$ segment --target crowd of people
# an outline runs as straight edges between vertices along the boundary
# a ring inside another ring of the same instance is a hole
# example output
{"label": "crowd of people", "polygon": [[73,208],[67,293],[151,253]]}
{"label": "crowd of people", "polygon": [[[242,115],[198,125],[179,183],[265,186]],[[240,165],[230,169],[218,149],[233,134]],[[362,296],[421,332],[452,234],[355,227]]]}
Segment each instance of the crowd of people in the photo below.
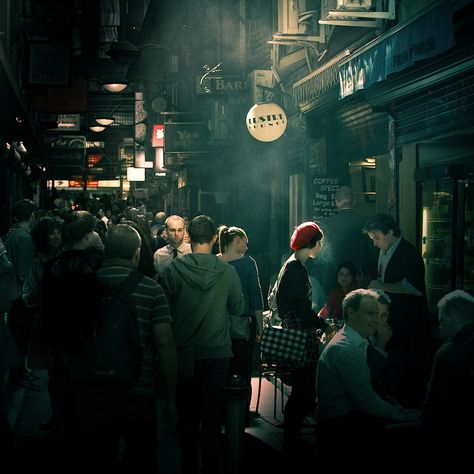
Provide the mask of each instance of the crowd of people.
{"label": "crowd of people", "polygon": [[[4,317],[0,323],[0,464],[10,468],[18,462],[5,402],[5,385],[39,391],[34,368],[47,370],[51,418],[41,425],[61,438],[66,471],[82,473],[114,471],[121,442],[125,444],[122,466],[128,472],[158,472],[156,444],[164,431],[176,428],[181,449],[181,473],[224,473],[220,437],[224,408],[224,387],[230,375],[239,374],[248,386],[246,424],[250,423],[251,380],[254,370],[256,344],[265,332],[264,311],[268,305],[278,316],[270,321],[284,328],[299,328],[307,332],[305,365],[290,369],[291,392],[284,409],[284,440],[282,453],[290,465],[310,449],[327,460],[339,454],[340,442],[347,444],[347,462],[353,462],[369,443],[377,453],[388,442],[400,453],[414,453],[412,440],[418,438],[416,454],[428,454],[427,446],[440,446],[444,431],[450,433],[449,443],[463,443],[462,428],[470,428],[474,413],[474,297],[463,290],[454,290],[439,301],[439,325],[447,341],[438,348],[427,305],[423,261],[417,250],[403,237],[395,220],[383,213],[366,220],[353,213],[351,190],[343,185],[336,196],[338,214],[320,223],[304,222],[296,227],[289,243],[293,253],[286,255],[264,301],[257,263],[248,253],[249,238],[243,227],[216,225],[212,218],[203,214],[190,219],[158,211],[151,223],[140,209],[129,205],[113,214],[110,208],[99,204],[94,211],[72,209],[60,194],[53,202],[54,210],[42,211],[28,198],[17,202],[13,209],[14,223],[0,243],[0,311]],[[121,392],[115,386],[86,386],[73,383],[82,348],[97,326],[97,288],[115,288],[134,316],[140,349],[140,367],[133,383]],[[308,413],[316,414],[315,446],[304,441],[300,432]],[[248,327],[244,336],[233,332],[231,319],[236,317]],[[336,323],[330,337],[322,337]]]}

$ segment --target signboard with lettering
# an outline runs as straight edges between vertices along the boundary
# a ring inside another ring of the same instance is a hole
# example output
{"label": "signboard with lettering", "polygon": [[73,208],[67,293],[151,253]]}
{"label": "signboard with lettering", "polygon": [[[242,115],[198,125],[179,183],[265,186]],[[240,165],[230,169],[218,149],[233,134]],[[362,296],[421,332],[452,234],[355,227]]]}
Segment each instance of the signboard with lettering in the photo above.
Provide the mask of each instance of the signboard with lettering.
{"label": "signboard with lettering", "polygon": [[419,61],[435,56],[451,48],[456,43],[453,30],[451,6],[449,2],[442,2],[440,5],[400,29],[395,29],[374,45],[358,54],[350,55],[347,60],[342,61],[339,66],[340,99],[349,96],[359,90],[366,89],[374,83],[383,80],[389,75],[403,70]]}
{"label": "signboard with lettering", "polygon": [[152,148],[153,147],[163,147],[164,145],[164,125],[160,124],[153,125]]}
{"label": "signboard with lettering", "polygon": [[52,85],[50,86],[67,85],[69,82],[69,59],[71,47],[67,44],[54,44],[43,42],[31,42],[29,53],[29,69],[28,82],[32,85]]}
{"label": "signboard with lettering", "polygon": [[50,143],[50,148],[48,151],[48,160],[50,175],[56,179],[68,179],[73,175],[82,175],[85,164],[85,150],[86,140],[85,136],[79,135],[57,135],[56,139]]}
{"label": "signboard with lettering", "polygon": [[165,139],[165,154],[172,153],[206,153],[209,134],[208,126],[206,122],[177,122],[175,123],[165,123],[165,129],[164,133]]}
{"label": "signboard with lettering", "polygon": [[312,220],[319,223],[324,219],[333,215],[336,214],[335,196],[338,189],[341,184],[339,177],[314,177],[312,181],[312,193],[310,197]]}
{"label": "signboard with lettering", "polygon": [[[232,95],[241,94],[246,91],[246,81],[239,76],[231,75],[220,75],[216,77],[209,76],[204,79],[203,84],[201,84],[201,76],[197,76],[196,91],[199,94],[211,94]],[[202,87],[204,84],[205,88]]]}
{"label": "signboard with lettering", "polygon": [[[69,187],[74,187],[72,188],[80,187],[80,188],[84,187],[84,182],[81,178],[76,180],[70,180],[69,183]],[[98,187],[99,185],[99,181],[97,180],[88,179],[87,182],[87,187]]]}
{"label": "signboard with lettering", "polygon": [[86,112],[88,109],[88,82],[85,80],[74,80],[69,87],[64,87],[48,89],[47,93],[39,94],[33,98],[34,107],[36,111],[41,111],[51,113],[73,113]]}

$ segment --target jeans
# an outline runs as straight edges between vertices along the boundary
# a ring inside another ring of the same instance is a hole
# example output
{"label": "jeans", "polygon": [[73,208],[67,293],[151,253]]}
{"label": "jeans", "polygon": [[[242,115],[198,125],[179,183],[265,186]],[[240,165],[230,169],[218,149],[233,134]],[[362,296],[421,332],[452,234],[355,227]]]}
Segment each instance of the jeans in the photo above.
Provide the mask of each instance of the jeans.
{"label": "jeans", "polygon": [[182,443],[182,465],[184,473],[199,473],[199,459],[201,458],[202,471],[208,473],[217,473],[219,469],[221,448],[220,443],[220,429],[223,418],[224,398],[223,387],[228,375],[228,358],[218,359],[199,359],[194,362],[194,375],[178,383],[178,420]]}

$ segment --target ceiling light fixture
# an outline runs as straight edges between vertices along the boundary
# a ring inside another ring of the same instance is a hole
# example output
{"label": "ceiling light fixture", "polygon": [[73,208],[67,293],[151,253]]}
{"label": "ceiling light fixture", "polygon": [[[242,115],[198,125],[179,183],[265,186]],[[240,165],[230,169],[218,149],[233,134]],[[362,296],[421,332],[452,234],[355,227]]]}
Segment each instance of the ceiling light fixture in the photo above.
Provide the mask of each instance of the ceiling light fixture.
{"label": "ceiling light fixture", "polygon": [[117,93],[121,92],[126,89],[129,83],[123,76],[113,76],[104,79],[101,83],[102,87],[109,92],[113,93]]}
{"label": "ceiling light fixture", "polygon": [[95,121],[99,124],[103,126],[107,126],[111,125],[114,121],[114,117],[110,114],[100,114],[95,117]]}
{"label": "ceiling light fixture", "polygon": [[107,128],[105,126],[98,124],[91,124],[89,127],[89,129],[93,132],[98,133],[103,131]]}

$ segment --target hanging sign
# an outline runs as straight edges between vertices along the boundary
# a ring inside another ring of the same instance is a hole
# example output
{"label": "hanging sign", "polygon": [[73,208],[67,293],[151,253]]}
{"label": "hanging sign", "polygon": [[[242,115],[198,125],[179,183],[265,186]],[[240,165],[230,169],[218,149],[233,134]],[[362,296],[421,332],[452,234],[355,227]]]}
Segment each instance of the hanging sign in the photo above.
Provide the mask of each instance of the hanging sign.
{"label": "hanging sign", "polygon": [[157,147],[164,147],[164,125],[162,124],[155,124],[153,126],[152,147],[156,148]]}
{"label": "hanging sign", "polygon": [[275,140],[282,136],[285,131],[287,124],[287,119],[285,111],[278,105],[274,103],[258,103],[251,108],[248,113],[246,119],[247,126],[249,133],[256,139],[265,142],[270,142]]}
{"label": "hanging sign", "polygon": [[172,122],[164,124],[165,148],[165,153],[206,153],[209,134],[208,124],[204,122]]}

